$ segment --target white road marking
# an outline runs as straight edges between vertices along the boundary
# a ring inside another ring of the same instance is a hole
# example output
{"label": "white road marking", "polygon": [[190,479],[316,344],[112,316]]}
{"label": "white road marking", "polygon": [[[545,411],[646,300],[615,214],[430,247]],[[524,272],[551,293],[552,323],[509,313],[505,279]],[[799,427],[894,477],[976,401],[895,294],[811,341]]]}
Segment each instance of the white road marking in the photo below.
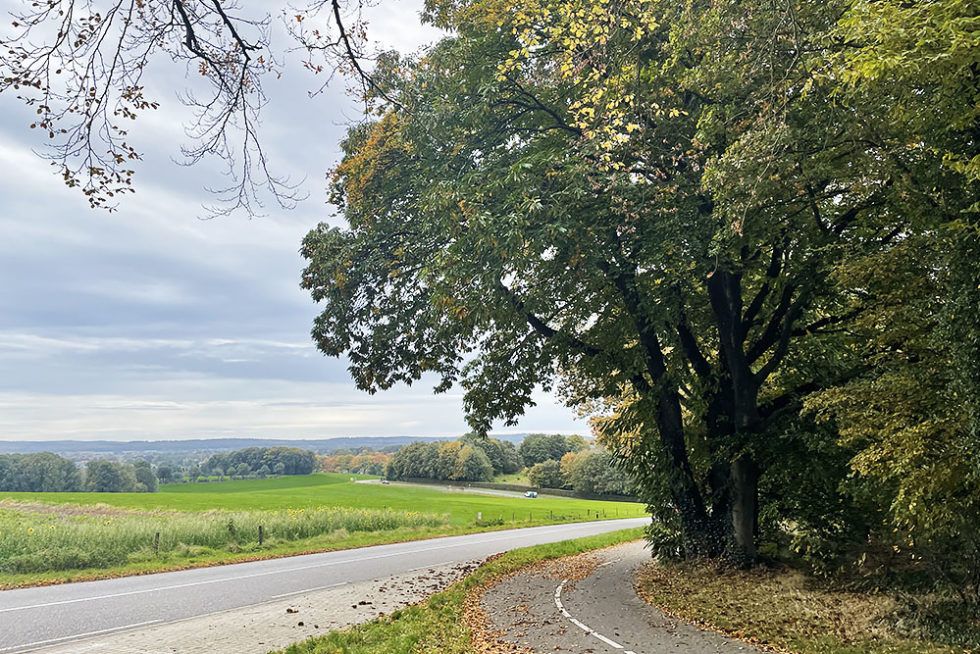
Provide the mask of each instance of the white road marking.
{"label": "white road marking", "polygon": [[350,582],[345,581],[337,583],[306,589],[278,595],[270,596],[274,600],[294,596],[342,586],[349,585]]}
{"label": "white road marking", "polygon": [[[473,546],[470,542],[459,543],[423,548],[400,552],[376,555],[337,561],[331,561],[281,570],[277,570],[195,582],[94,596],[0,609],[0,613],[3,613],[100,600],[206,585],[229,582],[258,577],[287,574],[294,572],[312,569],[415,554],[432,551]],[[494,542],[527,538],[527,534],[513,534],[508,536],[484,539],[480,542]],[[565,528],[555,529],[535,533],[539,534],[561,533],[579,525],[569,525]]]}
{"label": "white road marking", "polygon": [[20,651],[29,651],[29,649],[87,637],[106,634],[119,631],[160,623],[160,620],[149,621],[117,627],[57,638],[33,642],[6,648],[0,649],[0,653]]}
{"label": "white road marking", "polygon": [[565,608],[561,600],[561,593],[567,580],[563,580],[556,589],[554,595],[554,602],[561,614],[573,624],[592,636],[616,650],[624,650],[623,654],[636,654],[630,650],[625,650],[624,646],[613,640],[597,632],[593,629],[573,617]]}

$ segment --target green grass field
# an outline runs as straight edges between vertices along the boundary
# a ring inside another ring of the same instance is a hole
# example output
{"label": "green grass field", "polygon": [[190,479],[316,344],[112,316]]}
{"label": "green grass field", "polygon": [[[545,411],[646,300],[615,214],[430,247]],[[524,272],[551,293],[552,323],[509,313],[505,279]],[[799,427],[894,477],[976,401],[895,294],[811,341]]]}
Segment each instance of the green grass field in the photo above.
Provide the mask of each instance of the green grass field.
{"label": "green grass field", "polygon": [[[448,491],[440,488],[402,484],[353,483],[349,474],[319,474],[310,476],[200,484],[165,485],[156,493],[0,493],[0,587],[114,576],[328,550],[512,527],[643,516],[644,508],[637,504],[540,496],[536,499]],[[263,543],[258,542],[258,525],[264,528]]]}
{"label": "green grass field", "polygon": [[480,511],[485,522],[498,518],[506,522],[545,522],[573,520],[641,516],[645,514],[641,504],[586,500],[542,495],[535,499],[451,492],[420,485],[395,484],[388,486],[377,484],[351,483],[351,479],[374,479],[342,474],[315,474],[315,475],[258,480],[230,481],[219,483],[163,485],[158,493],[0,493],[0,499],[83,505],[100,504],[142,510],[213,511],[279,510],[320,507],[339,507],[430,512],[449,515],[453,525],[473,524]]}

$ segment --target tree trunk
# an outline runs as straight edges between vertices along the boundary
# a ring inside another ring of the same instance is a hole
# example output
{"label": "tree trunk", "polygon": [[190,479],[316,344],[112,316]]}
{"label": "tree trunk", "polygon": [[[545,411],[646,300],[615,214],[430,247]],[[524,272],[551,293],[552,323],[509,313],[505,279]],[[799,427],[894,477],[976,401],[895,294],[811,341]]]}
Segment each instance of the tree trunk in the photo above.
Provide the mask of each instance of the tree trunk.
{"label": "tree trunk", "polygon": [[722,529],[718,528],[717,517],[708,514],[703,496],[696,482],[688,456],[679,399],[674,391],[660,390],[657,411],[657,427],[661,441],[665,448],[669,463],[668,479],[673,502],[680,519],[685,557],[718,557],[723,553],[725,540]]}
{"label": "tree trunk", "polygon": [[[741,565],[752,563],[756,557],[755,532],[757,508],[758,468],[748,453],[759,422],[758,401],[759,385],[745,351],[745,339],[748,329],[744,322],[741,279],[741,274],[719,269],[708,279],[707,287],[712,308],[716,318],[719,338],[719,386],[713,399],[714,414],[708,421],[721,431],[713,436],[716,442],[726,442],[726,446],[713,453],[720,463],[734,455],[729,465],[727,494],[714,491],[720,499],[727,499],[729,518],[728,556]],[[723,481],[725,471],[718,471],[717,477]]]}
{"label": "tree trunk", "polygon": [[731,513],[733,544],[732,558],[740,565],[746,566],[754,562],[757,554],[755,541],[758,487],[758,468],[748,455],[742,455],[731,464],[731,473],[732,495]]}

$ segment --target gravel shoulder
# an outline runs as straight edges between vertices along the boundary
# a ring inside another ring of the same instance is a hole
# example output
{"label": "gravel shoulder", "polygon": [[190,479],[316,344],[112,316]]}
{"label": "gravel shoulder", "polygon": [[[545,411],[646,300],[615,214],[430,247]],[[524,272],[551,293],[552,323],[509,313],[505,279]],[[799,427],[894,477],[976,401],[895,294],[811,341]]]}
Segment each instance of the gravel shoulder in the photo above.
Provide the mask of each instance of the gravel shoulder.
{"label": "gravel shoulder", "polygon": [[596,552],[542,564],[510,576],[487,590],[480,600],[480,608],[486,617],[488,630],[502,645],[539,654],[556,652],[642,654],[747,654],[761,651],[750,646],[669,618],[639,597],[633,588],[637,570],[651,559],[642,542],[634,542]]}

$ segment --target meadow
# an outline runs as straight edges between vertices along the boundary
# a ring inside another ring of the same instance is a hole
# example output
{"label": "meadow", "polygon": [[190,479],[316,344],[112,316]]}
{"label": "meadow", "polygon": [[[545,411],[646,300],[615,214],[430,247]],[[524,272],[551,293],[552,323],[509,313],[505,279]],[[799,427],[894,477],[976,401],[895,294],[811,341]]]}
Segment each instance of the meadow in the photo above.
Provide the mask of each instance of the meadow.
{"label": "meadow", "polygon": [[502,528],[645,515],[642,505],[541,496],[536,499],[456,492],[426,486],[355,483],[350,475],[318,474],[306,476],[200,484],[165,485],[156,493],[0,493],[0,587],[115,576],[351,547]]}

